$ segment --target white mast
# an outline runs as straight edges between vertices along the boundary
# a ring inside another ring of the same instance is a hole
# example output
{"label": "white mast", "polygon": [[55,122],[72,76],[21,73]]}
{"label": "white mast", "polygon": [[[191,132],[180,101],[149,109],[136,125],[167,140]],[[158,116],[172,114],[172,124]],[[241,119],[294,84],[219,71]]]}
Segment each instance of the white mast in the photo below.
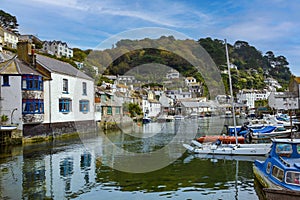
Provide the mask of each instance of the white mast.
{"label": "white mast", "polygon": [[237,135],[236,126],[235,110],[234,106],[233,95],[232,85],[231,74],[230,69],[229,56],[228,52],[227,43],[226,39],[224,39],[225,43],[226,55],[228,70],[229,79],[230,93],[231,97],[232,111],[233,115],[234,127],[235,139],[237,145],[238,143]]}

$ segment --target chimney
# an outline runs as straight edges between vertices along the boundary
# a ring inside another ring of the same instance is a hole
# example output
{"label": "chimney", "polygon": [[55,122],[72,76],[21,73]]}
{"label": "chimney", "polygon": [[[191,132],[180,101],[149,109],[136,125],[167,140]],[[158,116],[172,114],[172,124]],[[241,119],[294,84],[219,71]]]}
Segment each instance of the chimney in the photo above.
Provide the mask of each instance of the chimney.
{"label": "chimney", "polygon": [[31,43],[27,41],[21,41],[17,43],[17,54],[19,59],[32,66],[35,66],[35,59],[34,48],[34,44]]}

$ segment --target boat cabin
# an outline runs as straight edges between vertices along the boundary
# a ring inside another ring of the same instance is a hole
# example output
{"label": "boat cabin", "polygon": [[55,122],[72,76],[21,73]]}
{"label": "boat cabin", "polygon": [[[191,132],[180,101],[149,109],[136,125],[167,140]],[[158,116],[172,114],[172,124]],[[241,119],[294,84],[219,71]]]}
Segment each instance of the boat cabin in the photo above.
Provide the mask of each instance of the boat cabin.
{"label": "boat cabin", "polygon": [[256,160],[254,164],[257,170],[261,175],[259,179],[267,179],[263,182],[267,183],[264,187],[276,187],[298,191],[300,191],[300,139],[272,139],[273,144],[268,157],[264,162]]}

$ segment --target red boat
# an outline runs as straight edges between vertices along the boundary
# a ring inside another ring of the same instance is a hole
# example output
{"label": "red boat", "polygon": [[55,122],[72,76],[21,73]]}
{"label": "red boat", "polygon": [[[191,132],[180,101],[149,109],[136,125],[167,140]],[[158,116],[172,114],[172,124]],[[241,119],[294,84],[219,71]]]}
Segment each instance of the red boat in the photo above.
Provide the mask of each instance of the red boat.
{"label": "red boat", "polygon": [[[197,141],[201,143],[210,142],[217,142],[215,141],[219,140],[224,144],[234,144],[236,143],[236,139],[235,136],[226,136],[216,135],[213,135],[209,136],[204,136],[197,138]],[[245,139],[244,137],[240,136],[238,138],[237,136],[238,142],[238,143],[243,144]]]}

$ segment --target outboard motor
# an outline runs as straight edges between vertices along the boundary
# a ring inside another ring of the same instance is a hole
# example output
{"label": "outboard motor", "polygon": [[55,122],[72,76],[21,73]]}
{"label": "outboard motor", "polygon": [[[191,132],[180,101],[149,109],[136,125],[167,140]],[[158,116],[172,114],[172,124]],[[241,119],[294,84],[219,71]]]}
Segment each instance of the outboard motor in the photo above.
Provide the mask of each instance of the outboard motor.
{"label": "outboard motor", "polygon": [[241,128],[237,133],[238,136],[240,136],[240,134],[242,131],[249,130],[248,126],[246,126],[250,123],[249,122],[245,122]]}

